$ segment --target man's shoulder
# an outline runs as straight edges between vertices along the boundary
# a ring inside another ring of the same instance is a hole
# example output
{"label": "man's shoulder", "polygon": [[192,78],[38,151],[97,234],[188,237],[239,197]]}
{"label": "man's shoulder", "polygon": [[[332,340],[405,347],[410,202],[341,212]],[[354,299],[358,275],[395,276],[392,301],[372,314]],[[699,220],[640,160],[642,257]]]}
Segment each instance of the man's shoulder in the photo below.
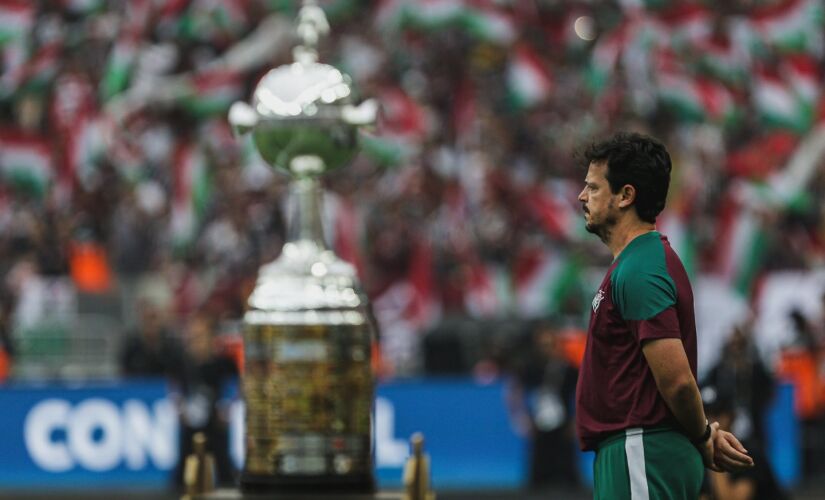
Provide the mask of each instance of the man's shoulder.
{"label": "man's shoulder", "polygon": [[613,290],[612,297],[625,319],[648,319],[676,302],[676,285],[668,271],[664,245],[658,233],[654,232],[643,235],[640,240],[636,241],[621,254],[611,276]]}
{"label": "man's shoulder", "polygon": [[613,284],[628,282],[633,283],[653,275],[667,276],[667,269],[665,248],[657,233],[650,233],[643,236],[621,253],[613,270],[611,277]]}

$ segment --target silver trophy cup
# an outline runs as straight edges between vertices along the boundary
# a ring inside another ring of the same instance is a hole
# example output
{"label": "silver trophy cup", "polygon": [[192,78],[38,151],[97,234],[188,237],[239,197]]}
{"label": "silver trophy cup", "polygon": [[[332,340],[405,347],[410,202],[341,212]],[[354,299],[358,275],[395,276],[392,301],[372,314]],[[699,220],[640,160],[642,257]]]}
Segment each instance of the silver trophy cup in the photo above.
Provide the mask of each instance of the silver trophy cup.
{"label": "silver trophy cup", "polygon": [[291,176],[289,236],[279,259],[262,267],[244,317],[244,364],[242,386],[246,409],[246,453],[240,488],[245,492],[318,491],[374,491],[371,419],[374,391],[371,357],[374,335],[367,299],[358,282],[355,269],[326,248],[323,237],[319,175],[346,165],[358,151],[357,127],[375,121],[376,106],[373,100],[354,105],[350,79],[334,67],[318,62],[315,48],[320,36],[329,30],[324,13],[314,2],[305,2],[299,14],[298,33],[304,42],[294,49],[295,62],[270,70],[255,89],[251,105],[240,101],[231,107],[228,120],[238,134],[249,134],[264,161]]}

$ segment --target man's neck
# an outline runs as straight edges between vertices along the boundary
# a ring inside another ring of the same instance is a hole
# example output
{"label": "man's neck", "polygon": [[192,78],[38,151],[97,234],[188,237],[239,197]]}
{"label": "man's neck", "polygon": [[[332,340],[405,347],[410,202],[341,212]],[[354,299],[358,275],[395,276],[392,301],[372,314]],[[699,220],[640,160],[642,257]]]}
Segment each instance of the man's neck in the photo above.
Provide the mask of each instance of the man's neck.
{"label": "man's neck", "polygon": [[605,242],[612,253],[614,260],[632,240],[641,235],[655,230],[655,224],[627,218],[623,218],[611,230],[608,241]]}

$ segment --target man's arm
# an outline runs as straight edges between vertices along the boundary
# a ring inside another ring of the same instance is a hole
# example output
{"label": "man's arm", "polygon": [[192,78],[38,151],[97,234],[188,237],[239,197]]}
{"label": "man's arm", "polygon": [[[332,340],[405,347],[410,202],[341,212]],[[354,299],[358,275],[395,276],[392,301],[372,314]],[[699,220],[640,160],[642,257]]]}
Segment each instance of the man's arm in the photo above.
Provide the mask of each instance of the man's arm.
{"label": "man's arm", "polygon": [[[642,345],[642,350],[653,375],[659,391],[671,411],[693,441],[704,435],[708,423],[706,419],[699,389],[691,370],[681,339],[675,338],[661,338],[645,341]],[[714,462],[714,444],[717,425],[711,427],[711,436],[699,447],[706,467],[718,470]]]}
{"label": "man's arm", "polygon": [[692,372],[681,340],[676,338],[662,338],[647,341],[643,343],[642,350],[656,382],[658,389],[671,411],[686,431],[691,439],[699,438],[704,434],[707,423],[699,389]]}
{"label": "man's arm", "polygon": [[[662,338],[645,341],[641,347],[656,382],[659,391],[671,411],[689,435],[691,441],[703,435],[707,423],[699,390],[690,368],[681,340],[674,338]],[[711,436],[703,445],[698,446],[707,467],[715,471],[725,471],[729,472],[745,469],[753,466],[753,461],[745,449],[733,434],[718,429],[718,422],[711,424]]]}

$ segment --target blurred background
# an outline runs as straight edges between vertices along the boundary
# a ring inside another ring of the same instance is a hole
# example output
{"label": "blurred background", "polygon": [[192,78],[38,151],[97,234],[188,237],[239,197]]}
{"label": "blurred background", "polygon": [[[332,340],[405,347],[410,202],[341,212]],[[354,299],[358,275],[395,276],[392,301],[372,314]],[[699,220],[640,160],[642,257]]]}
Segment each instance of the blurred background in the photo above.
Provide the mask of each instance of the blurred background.
{"label": "blurred background", "polygon": [[[358,94],[381,101],[380,121],[361,135],[363,151],[350,166],[325,178],[326,238],[338,254],[355,265],[373,304],[380,331],[376,417],[376,472],[383,487],[398,487],[411,433],[424,430],[436,488],[445,498],[482,497],[473,491],[495,490],[499,498],[588,498],[591,457],[576,451],[572,427],[572,400],[592,296],[612,257],[598,239],[586,233],[577,197],[586,170],[573,159],[576,148],[621,129],[649,133],[665,141],[675,162],[668,204],[658,221],[693,277],[699,333],[699,371],[705,402],[760,457],[758,470],[740,477],[708,478],[711,498],[820,498],[825,491],[825,7],[820,0],[327,0],[319,0],[333,27],[320,58],[352,75]],[[242,454],[241,408],[235,388],[242,347],[239,324],[259,267],[277,257],[286,238],[286,177],[268,168],[247,142],[233,138],[225,117],[232,101],[247,100],[267,69],[290,62],[297,0],[0,0],[0,376],[1,494],[52,497],[138,490],[153,498],[173,495],[179,480],[178,464],[193,430],[206,430],[218,457],[220,484],[232,485]],[[754,495],[733,497],[731,484],[747,485]]]}

